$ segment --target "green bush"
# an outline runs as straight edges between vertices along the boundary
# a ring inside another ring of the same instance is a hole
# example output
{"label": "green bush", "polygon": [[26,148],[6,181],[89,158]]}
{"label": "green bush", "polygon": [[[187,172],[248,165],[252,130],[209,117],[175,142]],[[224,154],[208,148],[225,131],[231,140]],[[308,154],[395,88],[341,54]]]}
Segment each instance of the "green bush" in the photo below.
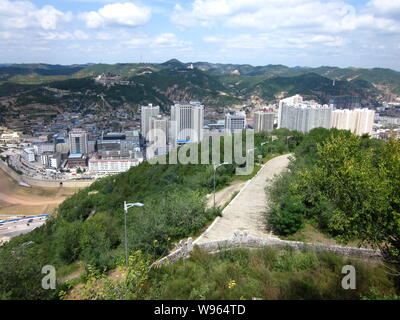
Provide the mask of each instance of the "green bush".
{"label": "green bush", "polygon": [[304,223],[304,219],[305,207],[303,203],[298,199],[292,196],[285,196],[281,201],[281,203],[274,206],[271,213],[269,218],[269,222],[275,232],[279,234],[286,235],[294,233],[302,228]]}

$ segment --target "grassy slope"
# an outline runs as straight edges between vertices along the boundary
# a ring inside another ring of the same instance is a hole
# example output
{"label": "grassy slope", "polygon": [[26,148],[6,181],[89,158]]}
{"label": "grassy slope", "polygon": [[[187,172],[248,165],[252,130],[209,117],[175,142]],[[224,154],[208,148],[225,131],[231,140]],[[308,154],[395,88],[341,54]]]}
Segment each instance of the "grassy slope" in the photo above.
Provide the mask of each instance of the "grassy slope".
{"label": "grassy slope", "polygon": [[[148,291],[149,298],[162,299],[256,299],[359,299],[363,296],[368,296],[373,288],[382,295],[393,295],[395,291],[389,277],[382,266],[354,259],[344,258],[328,253],[316,254],[312,252],[295,252],[289,249],[280,249],[265,248],[253,250],[240,249],[223,252],[213,255],[197,250],[188,261],[180,261],[173,265],[167,266],[154,270],[150,275],[149,284],[145,287]],[[355,266],[357,271],[357,290],[344,290],[341,286],[341,280],[343,276],[341,272],[342,267],[349,264]]]}
{"label": "grassy slope", "polygon": [[[132,257],[132,267],[126,272],[122,266],[104,275],[94,272],[69,282],[69,288],[74,287],[68,293],[63,295],[66,299],[156,299],[167,300],[185,299],[196,300],[242,300],[263,299],[267,300],[350,299],[399,299],[389,275],[379,261],[368,261],[343,257],[328,252],[318,253],[310,251],[297,252],[290,248],[276,249],[268,247],[260,249],[234,249],[211,254],[196,248],[188,259],[178,261],[173,264],[152,269],[148,271],[145,257],[137,252]],[[352,265],[357,269],[356,290],[344,290],[341,285],[343,277],[342,271],[343,265]]]}

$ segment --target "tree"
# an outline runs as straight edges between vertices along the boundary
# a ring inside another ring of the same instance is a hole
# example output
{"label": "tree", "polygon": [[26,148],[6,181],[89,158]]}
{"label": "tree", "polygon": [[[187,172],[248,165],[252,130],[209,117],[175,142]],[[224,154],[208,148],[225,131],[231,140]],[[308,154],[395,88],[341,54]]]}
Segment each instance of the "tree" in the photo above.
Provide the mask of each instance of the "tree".
{"label": "tree", "polygon": [[391,141],[385,145],[378,157],[373,148],[363,148],[363,138],[352,135],[348,136],[341,134],[330,137],[327,141],[318,147],[319,159],[313,168],[304,174],[305,183],[312,185],[327,199],[335,206],[329,224],[330,228],[338,233],[343,240],[348,241],[354,239],[358,239],[373,246],[380,248],[387,262],[395,263],[400,272],[400,141]]}

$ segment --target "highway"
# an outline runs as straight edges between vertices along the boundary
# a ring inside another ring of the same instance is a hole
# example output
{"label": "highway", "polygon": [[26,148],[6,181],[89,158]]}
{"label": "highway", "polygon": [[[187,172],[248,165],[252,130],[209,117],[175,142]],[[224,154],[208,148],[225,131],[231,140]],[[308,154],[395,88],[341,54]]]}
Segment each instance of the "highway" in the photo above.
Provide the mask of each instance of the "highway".
{"label": "highway", "polygon": [[45,223],[47,219],[50,215],[41,215],[37,216],[31,216],[23,218],[3,221],[0,221],[0,243],[3,241],[7,241],[11,238],[17,236],[28,233],[38,227],[39,227]]}

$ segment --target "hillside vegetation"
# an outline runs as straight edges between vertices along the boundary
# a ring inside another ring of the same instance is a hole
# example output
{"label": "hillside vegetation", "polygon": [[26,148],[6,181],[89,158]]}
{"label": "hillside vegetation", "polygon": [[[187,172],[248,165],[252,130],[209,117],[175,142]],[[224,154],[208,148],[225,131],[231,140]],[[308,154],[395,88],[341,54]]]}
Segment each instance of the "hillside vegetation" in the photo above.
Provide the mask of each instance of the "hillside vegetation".
{"label": "hillside vegetation", "polygon": [[[212,165],[152,164],[145,162],[124,173],[97,180],[93,185],[80,191],[61,204],[58,209],[58,214],[44,225],[28,234],[15,238],[0,248],[0,297],[16,299],[34,299],[55,298],[58,293],[50,290],[44,290],[40,287],[42,275],[40,271],[44,265],[52,265],[56,267],[59,276],[65,275],[79,262],[87,268],[92,267],[101,272],[114,268],[118,262],[124,255],[123,229],[124,225],[123,201],[145,203],[143,208],[131,208],[128,217],[128,238],[130,251],[139,250],[155,259],[166,254],[174,242],[186,237],[196,235],[219,214],[219,210],[206,209],[205,195],[212,192],[213,184],[213,172]],[[219,168],[216,180],[217,190],[234,179],[236,163]],[[275,153],[288,151],[289,146],[285,144],[283,135],[279,140],[274,141],[271,151]],[[265,135],[258,135],[254,138],[256,145],[266,139]],[[262,155],[267,156],[267,149],[263,149]]]}
{"label": "hillside vegetation", "polygon": [[[214,255],[196,249],[188,261],[180,261],[175,264],[152,270],[149,275],[149,281],[143,285],[144,297],[152,299],[195,299],[202,300],[209,299],[224,300],[257,299],[274,300],[297,299],[301,300],[316,299],[367,299],[375,296],[384,297],[395,297],[396,291],[390,278],[383,267],[372,263],[342,257],[326,252],[318,254],[312,251],[296,252],[289,248],[279,249],[267,248],[253,250],[239,249],[224,251]],[[343,276],[341,270],[344,265],[353,265],[357,271],[357,285],[356,290],[343,290],[341,283]]]}
{"label": "hillside vegetation", "polygon": [[347,131],[333,130],[319,128],[311,131],[302,141],[295,153],[295,159],[290,167],[290,171],[281,175],[275,182],[271,190],[272,210],[267,221],[276,233],[284,235],[294,234],[302,229],[306,223],[310,223],[326,234],[337,238],[344,242],[354,241],[380,249],[396,278],[398,287],[400,276],[400,141],[391,140],[387,142],[379,140],[356,136]]}
{"label": "hillside vegetation", "polygon": [[[199,254],[189,265],[182,263],[149,273],[148,265],[171,250],[173,243],[187,237],[199,234],[221,211],[206,209],[204,196],[211,192],[213,184],[213,171],[211,165],[168,165],[143,163],[125,173],[101,179],[77,193],[60,205],[57,215],[41,227],[28,234],[14,238],[0,249],[0,297],[4,299],[53,299],[65,296],[67,290],[81,282],[87,293],[87,298],[141,298],[145,292],[149,297],[171,298],[176,293],[176,297],[197,298],[240,298],[239,292],[243,290],[242,297],[283,298],[354,298],[370,294],[369,290],[378,290],[380,294],[392,294],[394,286],[392,279],[378,268],[365,266],[360,276],[363,284],[356,295],[344,295],[338,291],[332,291],[337,279],[336,268],[343,260],[336,258],[336,267],[325,260],[310,253],[298,256],[291,253],[264,253],[282,262],[272,265],[245,252],[212,259],[209,255]],[[280,233],[280,225],[290,229],[302,224],[306,214],[325,219],[317,213],[334,213],[333,220],[337,232],[345,237],[362,239],[364,231],[367,242],[374,225],[379,227],[377,240],[388,245],[387,261],[391,266],[396,264],[396,244],[398,233],[395,213],[385,212],[390,204],[394,210],[398,199],[398,181],[388,188],[387,180],[382,180],[388,200],[375,217],[365,220],[357,220],[356,212],[361,208],[364,215],[372,214],[376,207],[384,202],[371,203],[370,188],[383,191],[379,182],[376,187],[366,181],[365,193],[361,193],[363,184],[355,178],[353,185],[350,180],[343,178],[346,188],[336,189],[346,193],[345,204],[354,202],[354,206],[345,207],[333,202],[320,201],[309,203],[305,212],[300,191],[302,184],[293,178],[299,172],[298,168],[308,168],[315,163],[316,159],[348,164],[347,172],[356,178],[360,175],[366,179],[378,179],[373,174],[369,177],[367,162],[361,161],[361,169],[353,162],[341,159],[345,153],[333,150],[331,155],[322,156],[318,150],[318,144],[329,145],[330,140],[339,138],[343,140],[339,145],[358,154],[369,153],[379,147],[381,157],[393,161],[398,157],[391,144],[366,138],[357,138],[348,133],[335,130],[317,129],[306,135],[279,128],[272,134],[279,139],[272,141],[270,134],[256,134],[254,146],[259,146],[263,140],[270,142],[257,150],[255,156],[295,151],[299,162],[286,177],[291,180],[290,184],[279,183],[281,197],[274,197],[277,204],[273,226]],[[57,290],[41,290],[41,267],[49,264],[56,267],[58,280],[81,268],[83,273],[80,278],[59,285]],[[145,203],[144,208],[131,208],[128,215],[128,237],[131,266],[128,271],[123,268],[124,249],[123,242],[123,201]],[[221,188],[234,178],[236,164],[220,167],[217,177],[217,188]],[[113,284],[107,276],[116,267],[124,275],[122,283]],[[225,288],[227,281],[235,280],[240,290],[236,292]],[[204,270],[215,270],[216,277],[204,282]],[[323,174],[326,166],[321,166],[317,176],[323,179],[317,183],[328,183]],[[327,286],[320,284],[318,273],[327,275]],[[336,224],[335,219],[340,218],[344,213],[349,222]],[[184,277],[195,280],[192,287],[189,280],[185,286],[180,285]],[[395,179],[397,172],[387,171],[388,178]],[[98,287],[99,279],[104,283],[106,294]],[[315,183],[308,186],[319,186],[321,192],[328,189]],[[297,283],[290,272],[301,277]],[[283,262],[289,265],[286,270],[280,269]],[[286,262],[281,261],[280,255],[288,256]],[[328,174],[327,179],[333,179],[337,175]],[[271,278],[270,287],[263,283]],[[354,142],[358,139],[361,144],[355,147]],[[332,206],[336,205],[336,210],[328,211]],[[253,261],[245,268],[239,272],[249,261]],[[246,287],[247,278],[250,282],[250,287]],[[272,288],[270,293],[264,288]],[[359,183],[360,190],[354,187]],[[201,278],[203,283],[198,285]]]}

